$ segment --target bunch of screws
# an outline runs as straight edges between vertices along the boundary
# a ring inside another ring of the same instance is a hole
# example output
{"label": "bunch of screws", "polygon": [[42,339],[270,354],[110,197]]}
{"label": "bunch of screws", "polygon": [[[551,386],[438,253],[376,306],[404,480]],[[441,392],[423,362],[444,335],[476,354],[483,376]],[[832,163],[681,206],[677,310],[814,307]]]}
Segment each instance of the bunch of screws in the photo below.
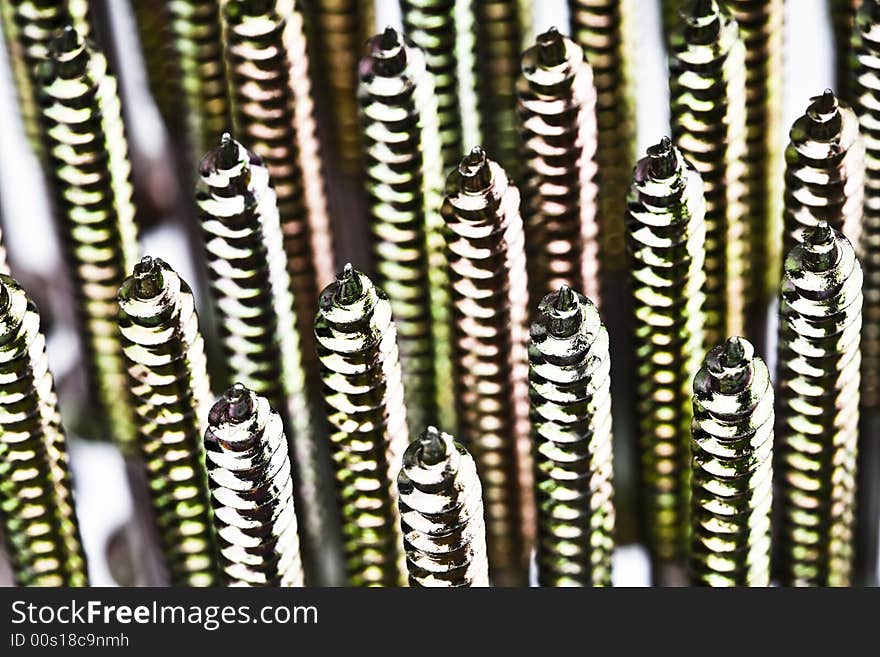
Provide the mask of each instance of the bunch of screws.
{"label": "bunch of screws", "polygon": [[[133,561],[131,581],[188,586],[519,586],[611,586],[616,546],[635,539],[647,549],[654,584],[713,586],[851,586],[875,580],[880,519],[880,181],[880,0],[830,2],[838,86],[813,97],[780,149],[783,0],[663,0],[672,131],[636,162],[632,66],[636,3],[626,0],[570,0],[568,29],[532,30],[528,0],[400,0],[402,29],[376,25],[372,0],[183,0],[96,4],[83,0],[4,0],[0,17],[23,133],[43,176],[67,278],[52,270],[46,278],[15,251],[0,247],[0,528],[15,584],[83,587],[101,556],[83,550],[62,414],[74,439],[104,439],[123,455],[135,512],[121,536],[140,536],[162,573]],[[60,406],[43,329],[62,336],[69,325],[83,368],[58,369]],[[158,108],[161,159],[138,135],[140,84]],[[118,12],[134,17],[142,59],[119,57]],[[188,243],[189,263],[154,247],[168,233]],[[157,186],[145,158],[180,189]],[[778,335],[765,329],[777,299]],[[140,257],[141,241],[158,257]]]}

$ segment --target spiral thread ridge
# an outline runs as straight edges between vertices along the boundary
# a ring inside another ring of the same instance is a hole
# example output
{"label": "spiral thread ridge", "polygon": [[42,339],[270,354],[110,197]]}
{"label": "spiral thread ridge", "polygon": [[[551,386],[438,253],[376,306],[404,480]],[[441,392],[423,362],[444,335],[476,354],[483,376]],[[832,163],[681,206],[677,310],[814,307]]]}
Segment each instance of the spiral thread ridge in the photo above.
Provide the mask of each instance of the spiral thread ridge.
{"label": "spiral thread ridge", "polygon": [[146,256],[134,268],[133,274],[124,281],[119,291],[119,326],[138,428],[137,442],[146,472],[152,501],[153,516],[170,581],[174,586],[211,586],[217,584],[216,548],[207,479],[205,475],[202,436],[207,424],[207,415],[212,401],[203,340],[192,292],[187,284],[164,261]]}
{"label": "spiral thread ridge", "polygon": [[725,587],[743,586],[766,587],[770,582],[771,507],[773,496],[773,457],[774,399],[768,369],[762,360],[755,356],[753,345],[743,338],[733,337],[709,352],[694,381],[692,438],[691,527],[690,571],[693,583],[702,586]]}
{"label": "spiral thread ridge", "polygon": [[822,221],[788,255],[780,295],[780,324],[777,381],[777,477],[780,482],[779,562],[776,569],[782,586],[849,586],[851,577],[859,410],[860,337],[862,298],[862,272],[848,239]]}
{"label": "spiral thread ridge", "polygon": [[315,326],[336,480],[337,496],[342,523],[345,557],[349,583],[356,586],[399,586],[405,581],[405,568],[395,483],[404,450],[409,442],[403,384],[390,302],[384,292],[374,286],[368,277],[347,265],[335,281],[322,292]]}

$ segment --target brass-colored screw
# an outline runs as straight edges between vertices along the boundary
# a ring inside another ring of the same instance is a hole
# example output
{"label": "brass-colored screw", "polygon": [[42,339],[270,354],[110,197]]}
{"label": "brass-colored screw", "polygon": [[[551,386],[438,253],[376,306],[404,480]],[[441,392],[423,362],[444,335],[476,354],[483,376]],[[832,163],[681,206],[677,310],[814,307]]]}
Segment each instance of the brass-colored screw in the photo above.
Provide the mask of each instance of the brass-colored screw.
{"label": "brass-colored screw", "polygon": [[364,275],[347,264],[336,280],[322,292],[315,324],[336,478],[337,497],[343,524],[344,548],[349,583],[358,586],[398,586],[405,582],[405,568],[395,483],[404,450],[409,441],[402,375],[399,363],[395,327],[388,298]]}
{"label": "brass-colored screw", "polygon": [[710,351],[694,380],[692,440],[691,527],[690,571],[693,584],[706,586],[770,586],[770,536],[772,499],[774,400],[768,369],[747,340],[734,336]]}
{"label": "brass-colored screw", "polygon": [[283,419],[295,475],[295,492],[307,575],[321,579],[328,575],[334,555],[334,531],[326,510],[331,505],[330,490],[321,480],[322,467],[316,442],[319,436],[307,400],[291,290],[275,193],[270,184],[269,172],[258,156],[224,133],[219,146],[205,156],[200,169],[201,178],[196,195],[199,206],[211,297],[219,320],[219,331],[229,378],[266,397]]}
{"label": "brass-colored screw", "polygon": [[234,384],[211,408],[205,439],[207,469],[211,487],[222,571],[227,584],[235,586],[303,586],[303,573],[299,548],[290,461],[281,418],[270,406],[266,398],[255,394],[240,384]]}
{"label": "brass-colored screw", "polygon": [[831,21],[834,51],[835,75],[835,86],[838,98],[847,102],[854,102],[853,95],[855,91],[852,86],[852,79],[850,73],[851,67],[850,63],[853,55],[852,46],[852,39],[856,15],[864,0],[826,0]]}
{"label": "brass-colored screw", "polygon": [[865,150],[856,115],[850,107],[842,102],[828,89],[820,95],[812,98],[806,112],[793,123],[790,133],[790,141],[785,152],[786,163],[783,226],[783,250],[787,255],[794,246],[802,241],[805,233],[822,221],[842,233],[856,246],[859,242],[863,209],[865,173]]}
{"label": "brass-colored screw", "polygon": [[596,98],[592,73],[582,49],[552,28],[537,38],[537,43],[523,53],[518,85],[519,124],[525,162],[522,189],[530,299],[538,299],[566,284],[583,291],[596,304],[600,298],[597,208],[597,165],[595,161],[597,133],[595,112]]}
{"label": "brass-colored screw", "polygon": [[653,146],[635,168],[627,218],[627,237],[631,269],[630,277],[634,312],[634,346],[636,362],[636,396],[641,467],[641,490],[644,533],[657,575],[667,563],[683,562],[688,531],[689,451],[691,413],[691,382],[698,369],[704,342],[703,331],[705,221],[705,204],[702,177],[666,137],[657,145]]}
{"label": "brass-colored screw", "polygon": [[777,475],[780,482],[780,512],[778,576],[782,585],[847,586],[851,583],[856,466],[859,412],[860,356],[859,348],[862,301],[862,272],[849,241],[823,221],[805,235],[803,243],[794,247],[787,257],[780,295],[780,328],[777,365]]}
{"label": "brass-colored screw", "polygon": [[595,306],[585,297],[563,285],[558,292],[544,296],[530,331],[531,339],[529,352],[531,417],[535,469],[538,527],[536,560],[538,582],[543,586],[610,586],[615,518],[612,481],[613,475],[609,337]]}
{"label": "brass-colored screw", "polygon": [[440,209],[443,180],[437,106],[423,53],[390,28],[369,40],[359,66],[359,97],[364,147],[364,164],[370,212],[369,222],[377,284],[389,295],[398,331],[398,342],[408,405],[407,415],[411,434],[421,431],[427,424],[437,424],[442,416],[444,428],[454,426],[453,398],[449,387],[438,383],[451,379],[451,367],[448,302],[448,285]]}
{"label": "brass-colored screw", "polygon": [[25,586],[88,586],[87,566],[76,519],[65,438],[52,376],[48,368],[45,338],[40,329],[40,318],[36,307],[16,281],[0,274],[0,505],[3,531],[16,583]]}
{"label": "brass-colored screw", "polygon": [[211,586],[217,583],[216,548],[202,443],[211,397],[204,347],[192,293],[189,287],[165,262],[146,256],[139,262],[119,290],[119,326],[137,424],[137,442],[150,490],[153,516],[170,581],[176,586]]}
{"label": "brass-colored screw", "polygon": [[80,339],[92,389],[109,432],[123,448],[132,448],[134,437],[133,410],[128,390],[124,361],[117,326],[117,294],[119,287],[136,262],[138,247],[127,144],[115,79],[107,73],[107,62],[104,56],[88,47],[73,28],[67,27],[52,43],[50,57],[40,66],[41,131],[47,163],[48,181],[54,202],[56,218],[68,271],[71,278]]}
{"label": "brass-colored screw", "polygon": [[429,426],[418,441],[411,442],[403,456],[403,466],[398,477],[399,509],[410,585],[424,587],[489,587],[489,578],[482,491],[474,460],[463,446],[455,442],[452,436]]}
{"label": "brass-colored screw", "polygon": [[162,119],[175,138],[180,137],[183,129],[180,98],[178,97],[179,71],[176,64],[176,59],[171,52],[171,39],[169,2],[165,0],[129,0],[137,32],[147,80],[147,84]]}
{"label": "brass-colored screw", "polygon": [[519,193],[499,164],[489,159],[480,147],[473,149],[449,176],[442,211],[445,222],[453,317],[454,388],[462,440],[474,456],[483,485],[490,564],[493,582],[507,584],[523,581],[526,544],[532,532],[533,515],[522,492],[531,490],[530,442],[528,413],[526,312],[528,302],[523,229],[519,206]]}
{"label": "brass-colored screw", "polygon": [[742,335],[745,331],[744,305],[752,291],[745,283],[746,262],[751,258],[748,220],[745,214],[744,162],[746,142],[746,119],[745,52],[736,21],[714,0],[695,0],[682,15],[681,27],[671,36],[669,61],[672,129],[673,139],[686,158],[700,172],[705,186],[706,208],[706,295],[704,304],[705,320],[704,328],[707,344],[719,344],[727,335]]}
{"label": "brass-colored screw", "polygon": [[632,166],[636,159],[635,140],[635,114],[633,60],[634,55],[632,25],[635,6],[633,0],[568,0],[572,38],[581,47],[592,70],[597,94],[596,104],[598,135],[596,159],[599,167],[599,219],[600,259],[604,273],[623,272],[626,261],[624,232],[625,200]]}

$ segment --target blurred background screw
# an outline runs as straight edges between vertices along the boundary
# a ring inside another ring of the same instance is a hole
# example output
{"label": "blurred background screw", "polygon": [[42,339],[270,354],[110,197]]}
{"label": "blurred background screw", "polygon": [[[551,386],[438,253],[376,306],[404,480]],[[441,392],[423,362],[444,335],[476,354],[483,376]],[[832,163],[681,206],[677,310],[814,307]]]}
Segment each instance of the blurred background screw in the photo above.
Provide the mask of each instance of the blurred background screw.
{"label": "blurred background screw", "polygon": [[780,328],[777,367],[777,476],[780,483],[779,561],[775,569],[783,586],[849,586],[851,579],[859,406],[860,362],[859,341],[862,301],[862,272],[849,241],[823,221],[805,235],[805,241],[790,251],[785,263],[785,273],[780,292]]}
{"label": "blurred background screw", "polygon": [[770,536],[772,496],[774,399],[767,368],[746,339],[734,337],[710,351],[694,381],[692,440],[691,525],[690,573],[693,584],[707,586],[742,586],[765,587],[770,583]]}
{"label": "blurred background screw", "polygon": [[536,555],[539,584],[543,586],[610,586],[615,516],[612,485],[613,473],[609,338],[595,306],[585,297],[563,285],[558,292],[544,296],[532,325],[529,354],[531,415],[538,528]]}
{"label": "blurred background screw", "polygon": [[417,441],[410,443],[403,456],[403,466],[398,477],[399,509],[410,585],[425,587],[489,587],[488,565],[481,485],[473,459],[463,446],[455,442],[451,435],[439,431],[434,427],[428,427]]}
{"label": "blurred background screw", "polygon": [[858,9],[863,4],[863,0],[826,0],[831,21],[834,52],[835,76],[835,87],[838,98],[848,102],[853,102],[853,95],[855,91],[852,87],[852,81],[850,73],[850,63],[852,55],[852,41],[854,24]]}
{"label": "blurred background screw", "polygon": [[218,537],[222,571],[227,584],[234,586],[303,586],[303,574],[299,549],[290,462],[281,417],[270,408],[268,399],[252,392],[240,384],[235,384],[211,408],[205,439],[206,460],[214,508],[214,519]]}

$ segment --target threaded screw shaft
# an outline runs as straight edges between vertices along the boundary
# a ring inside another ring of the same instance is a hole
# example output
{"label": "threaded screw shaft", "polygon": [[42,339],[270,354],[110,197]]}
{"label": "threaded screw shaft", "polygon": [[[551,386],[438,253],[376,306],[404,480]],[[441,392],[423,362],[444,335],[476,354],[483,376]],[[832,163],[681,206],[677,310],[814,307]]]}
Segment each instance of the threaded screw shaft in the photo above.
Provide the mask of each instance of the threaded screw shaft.
{"label": "threaded screw shaft", "polygon": [[865,173],[865,146],[859,132],[858,119],[851,108],[837,99],[829,89],[812,99],[806,112],[793,123],[790,133],[790,141],[785,152],[786,163],[783,226],[783,252],[789,254],[794,246],[802,241],[804,232],[813,228],[821,221],[825,221],[835,230],[841,231],[854,245],[859,243],[863,208]]}
{"label": "threaded screw shaft", "polygon": [[416,587],[489,587],[487,549],[481,485],[474,460],[463,446],[455,442],[452,436],[429,426],[417,441],[410,443],[403,455],[403,466],[398,477],[399,507],[403,540],[410,585]]}
{"label": "threaded screw shaft", "polygon": [[227,584],[234,586],[273,586],[294,587],[303,585],[303,573],[299,548],[290,461],[281,416],[271,409],[268,400],[236,383],[211,408],[205,439],[207,467],[213,501],[215,526],[217,531],[222,571]]}
{"label": "threaded screw shaft", "polygon": [[48,368],[45,338],[40,329],[40,318],[36,307],[16,281],[5,275],[0,275],[0,505],[2,509],[3,531],[16,583],[23,586],[88,586],[87,568],[76,519],[65,438],[52,376]]}
{"label": "threaded screw shaft", "polygon": [[777,380],[777,468],[780,485],[780,549],[778,571],[781,585],[848,586],[851,578],[859,404],[860,337],[862,298],[862,272],[849,241],[823,221],[805,235],[804,242],[791,250],[785,264],[785,273],[780,292],[780,325]]}
{"label": "threaded screw shaft", "polygon": [[344,549],[349,583],[358,586],[396,586],[403,583],[405,570],[397,504],[398,495],[394,484],[404,450],[409,441],[402,375],[398,359],[396,331],[388,298],[370,279],[347,264],[336,280],[322,292],[315,324],[336,478],[337,497],[343,524]]}
{"label": "threaded screw shaft", "polygon": [[536,44],[525,51],[521,61],[521,74],[518,83],[520,133],[526,166],[523,186],[528,274],[530,298],[538,299],[566,284],[585,292],[587,297],[597,302],[600,298],[598,244],[596,161],[597,128],[595,114],[596,97],[591,70],[580,47],[553,28],[537,37]]}
{"label": "threaded screw shaft", "polygon": [[754,353],[754,347],[744,338],[733,337],[709,352],[694,381],[692,438],[691,527],[690,571],[693,583],[705,586],[770,586],[770,532],[773,491],[773,449],[774,399],[767,366]]}
{"label": "threaded screw shaft", "polygon": [[453,383],[463,442],[474,455],[483,485],[489,554],[493,581],[513,584],[522,578],[526,537],[531,534],[532,515],[520,491],[531,491],[531,477],[527,379],[526,312],[528,301],[523,228],[519,208],[519,193],[503,169],[478,147],[472,150],[449,176],[442,211],[445,222],[453,317],[453,360],[456,368]]}
{"label": "threaded screw shaft", "polygon": [[864,0],[827,0],[831,22],[834,52],[835,76],[835,86],[838,97],[846,102],[854,102],[853,94],[857,92],[852,88],[852,79],[850,73],[852,50],[852,39],[856,15]]}
{"label": "threaded screw shaft", "polygon": [[705,320],[704,327],[707,344],[718,344],[728,335],[744,334],[744,306],[752,292],[745,283],[746,262],[750,261],[751,253],[744,199],[748,194],[744,184],[746,145],[746,99],[745,52],[736,21],[713,0],[696,0],[682,14],[681,28],[671,36],[669,64],[673,139],[689,162],[700,172],[705,187],[706,207],[706,295],[704,305]]}
{"label": "threaded screw shaft", "polygon": [[644,533],[655,567],[664,562],[680,561],[685,556],[688,525],[689,459],[691,382],[699,367],[699,355],[703,350],[705,203],[701,176],[665,137],[636,166],[628,204],[627,237],[631,270],[630,276],[634,311],[634,340],[636,347],[636,394],[641,470],[641,487]]}
{"label": "threaded screw shaft", "polygon": [[536,320],[532,323],[529,354],[531,415],[538,521],[537,554],[538,582],[543,586],[610,586],[615,518],[612,481],[613,477],[609,337],[595,306],[585,297],[564,285],[556,292],[545,296],[539,306]]}
{"label": "threaded screw shaft", "polygon": [[48,165],[48,181],[54,202],[56,218],[67,268],[72,281],[79,336],[85,358],[90,384],[109,432],[124,449],[132,448],[135,433],[131,400],[127,392],[125,365],[117,329],[117,291],[137,260],[138,243],[127,144],[115,79],[107,73],[107,62],[104,56],[88,47],[73,28],[67,27],[52,43],[50,56],[40,67],[41,132]]}

